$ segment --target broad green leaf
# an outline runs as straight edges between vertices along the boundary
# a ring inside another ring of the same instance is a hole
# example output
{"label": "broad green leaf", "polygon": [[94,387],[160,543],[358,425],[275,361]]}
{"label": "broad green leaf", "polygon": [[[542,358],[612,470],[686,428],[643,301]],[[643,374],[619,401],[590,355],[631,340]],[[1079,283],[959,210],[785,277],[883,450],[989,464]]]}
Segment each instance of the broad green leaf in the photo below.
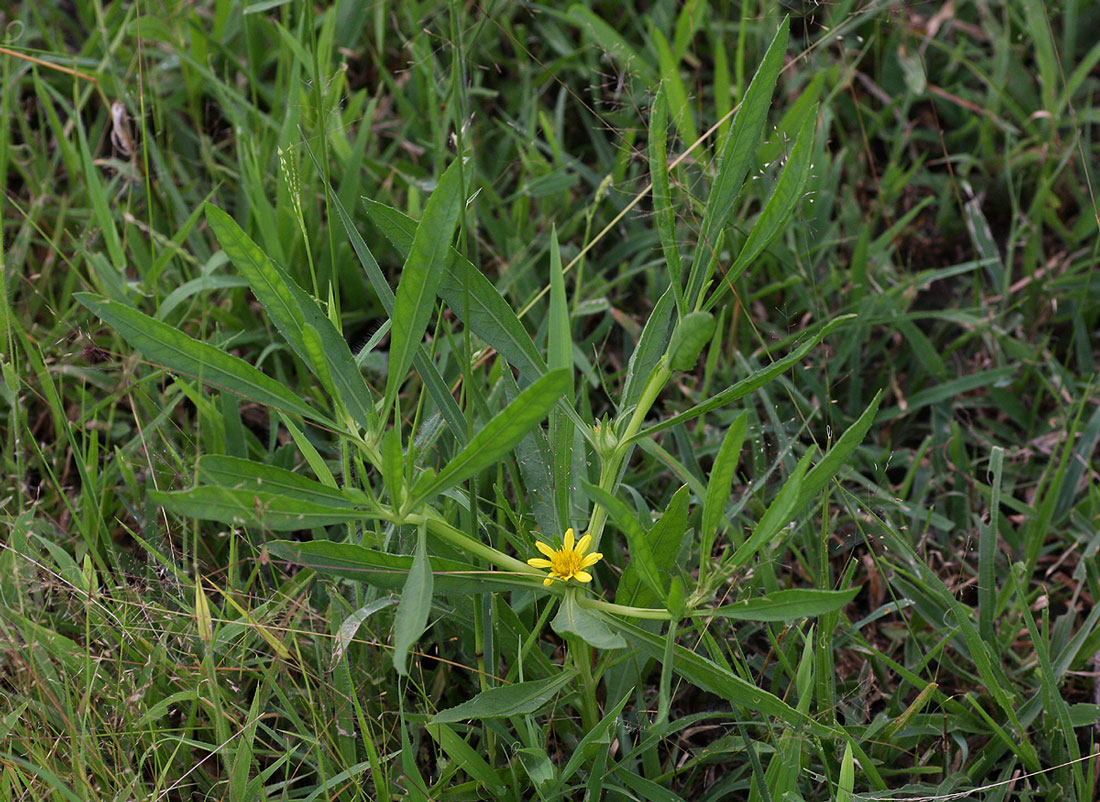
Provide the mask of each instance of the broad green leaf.
{"label": "broad green leaf", "polygon": [[679,321],[669,344],[669,365],[673,370],[686,371],[693,369],[703,349],[710,341],[715,331],[716,322],[711,312],[695,311],[684,316]]}
{"label": "broad green leaf", "polygon": [[402,270],[391,318],[389,369],[386,388],[387,409],[394,399],[410,367],[428,326],[436,301],[437,290],[449,253],[451,239],[463,207],[463,194],[461,160],[460,156],[444,172],[430,197]]}
{"label": "broad green leaf", "polygon": [[558,370],[546,374],[524,390],[475,435],[470,441],[438,474],[423,481],[414,488],[413,498],[409,503],[412,508],[453,486],[475,475],[483,469],[498,462],[535,426],[540,422],[568,389],[570,382],[568,371]]}
{"label": "broad green leaf", "polygon": [[513,685],[486,689],[468,701],[454,707],[441,711],[431,718],[429,724],[444,723],[455,723],[471,719],[501,718],[535,713],[573,680],[576,672],[572,669],[565,669],[557,676],[535,681],[517,683]]}
{"label": "broad green leaf", "polygon": [[817,120],[817,106],[809,108],[787,162],[765,206],[752,228],[736,260],[705,304],[706,309],[713,307],[744,271],[782,231],[801,199],[810,171],[815,142],[815,131]]}
{"label": "broad green leaf", "polygon": [[704,285],[704,269],[718,242],[719,233],[725,226],[733,210],[734,202],[743,185],[763,132],[776,82],[784,61],[788,37],[789,19],[784,18],[744,96],[723,147],[715,182],[708,196],[702,224],[701,237],[696,249],[685,295],[688,308],[694,308]]}
{"label": "broad green leaf", "polygon": [[628,643],[618,634],[611,629],[599,613],[579,606],[576,600],[576,589],[570,589],[563,599],[558,613],[550,623],[555,632],[562,636],[574,636],[598,649],[625,649]]}
{"label": "broad green leaf", "polygon": [[398,675],[407,676],[407,662],[408,652],[425,630],[432,603],[433,593],[433,577],[426,546],[427,539],[426,528],[422,525],[419,530],[417,544],[408,575],[401,593],[401,598],[394,618],[393,651],[393,662]]}
{"label": "broad green leaf", "polygon": [[729,562],[733,567],[741,567],[747,564],[757,552],[764,548],[793,518],[796,512],[803,478],[809,466],[809,459],[813,452],[813,448],[800,461],[755,527],[751,536],[737,548]]}
{"label": "broad green leaf", "polygon": [[150,491],[149,498],[155,503],[182,514],[201,520],[212,520],[234,525],[253,526],[274,531],[290,531],[350,522],[370,517],[368,511],[347,501],[341,506],[334,501],[321,504],[266,491],[235,489],[219,486],[200,486],[189,490],[169,492]]}
{"label": "broad green leaf", "polygon": [[195,340],[174,327],[150,317],[128,306],[88,293],[75,293],[74,298],[98,316],[134,347],[143,352],[153,362],[163,367],[237,394],[249,400],[320,422],[334,429],[339,428],[328,417],[312,409],[297,394],[251,365],[207,343]]}
{"label": "broad green leaf", "polygon": [[312,502],[321,505],[346,506],[350,504],[365,505],[369,503],[367,495],[356,489],[338,489],[289,470],[241,458],[219,455],[203,455],[198,462],[198,481],[205,485],[218,485],[236,490],[254,490]]}
{"label": "broad green leaf", "polygon": [[[413,563],[413,556],[390,554],[355,544],[326,541],[299,542],[293,541],[275,541],[265,545],[269,552],[277,557],[326,574],[346,577],[387,591],[402,590]],[[442,594],[459,594],[522,589],[530,590],[542,587],[542,578],[535,576],[522,577],[505,572],[485,570],[467,563],[433,556],[431,560],[435,592]]]}
{"label": "broad green leaf", "polygon": [[[438,292],[453,312],[463,319],[478,336],[498,352],[528,380],[532,380],[546,372],[547,367],[529,335],[511,307],[492,283],[464,256],[452,248]],[[364,199],[365,208],[371,221],[391,243],[402,257],[408,255],[416,228],[416,222],[396,209],[368,199]]]}
{"label": "broad green leaf", "polygon": [[631,440],[639,440],[697,417],[747,395],[758,389],[799,362],[830,333],[844,323],[856,317],[853,313],[838,317],[831,321],[789,355],[761,369],[705,402],[646,429],[634,436]]}
{"label": "broad green leaf", "polygon": [[842,608],[853,600],[861,589],[857,588],[841,591],[806,589],[786,590],[705,611],[696,611],[696,615],[701,616],[756,621],[785,621],[822,615]]}

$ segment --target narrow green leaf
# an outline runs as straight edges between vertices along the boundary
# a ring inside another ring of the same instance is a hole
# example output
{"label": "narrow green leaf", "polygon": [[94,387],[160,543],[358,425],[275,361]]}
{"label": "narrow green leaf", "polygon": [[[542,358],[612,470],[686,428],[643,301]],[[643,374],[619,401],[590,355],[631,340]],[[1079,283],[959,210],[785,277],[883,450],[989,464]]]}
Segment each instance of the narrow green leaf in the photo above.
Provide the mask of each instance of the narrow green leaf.
{"label": "narrow green leaf", "polygon": [[663,88],[658,91],[651,109],[649,136],[649,159],[652,188],[651,194],[656,224],[662,247],[662,251],[670,274],[670,284],[676,303],[677,312],[681,315],[686,313],[684,306],[680,256],[675,234],[676,228],[675,211],[672,206],[667,155],[667,130],[668,102]]}
{"label": "narrow green leaf", "polygon": [[305,323],[303,315],[288,286],[293,281],[284,272],[275,266],[264,252],[227,213],[208,202],[204,207],[207,222],[224,251],[236,269],[247,281],[255,296],[265,308],[281,334],[300,356],[305,357],[302,329]]}
{"label": "narrow green leaf", "polygon": [[671,334],[670,328],[675,305],[674,294],[666,289],[651,312],[637,344],[628,362],[627,375],[618,411],[620,418],[628,418],[640,399],[648,379],[667,350]]}
{"label": "narrow green leaf", "polygon": [[568,8],[568,16],[574,20],[599,47],[628,71],[635,71],[646,80],[647,85],[656,83],[656,75],[646,59],[641,58],[636,50],[610,25],[585,6],[574,4]]}
{"label": "narrow green leaf", "polygon": [[817,106],[812,106],[808,111],[786,164],[767,202],[752,228],[736,260],[705,304],[706,309],[713,307],[744,271],[782,231],[802,198],[804,189],[809,176],[815,143],[815,131],[817,120]]}
{"label": "narrow green leaf", "polygon": [[581,484],[590,499],[604,507],[608,512],[618,528],[626,535],[630,556],[630,562],[656,598],[663,599],[668,591],[662,586],[659,573],[651,549],[647,534],[625,502],[597,486],[582,479]]}
{"label": "narrow green leaf", "polygon": [[705,402],[646,429],[631,438],[632,441],[639,440],[697,417],[747,395],[758,389],[799,362],[830,333],[843,324],[857,316],[850,314],[838,317],[831,321],[789,355],[761,369]]}
{"label": "narrow green leaf", "polygon": [[234,525],[253,526],[273,531],[290,531],[350,522],[369,517],[367,511],[347,501],[341,506],[332,501],[321,504],[270,492],[244,489],[239,490],[218,486],[200,486],[189,490],[169,492],[150,491],[149,498],[155,503],[184,515],[201,520],[212,520]]}
{"label": "narrow green leaf", "polygon": [[426,627],[433,597],[433,575],[426,548],[427,536],[425,526],[420,526],[417,543],[410,569],[401,594],[401,598],[395,615],[393,641],[394,645],[393,660],[397,673],[402,676],[407,675],[407,662],[408,652],[423,633]]}
{"label": "narrow green leaf", "polygon": [[734,553],[728,562],[735,567],[741,567],[747,564],[757,552],[764,548],[793,518],[796,512],[803,478],[809,465],[809,460],[813,449],[800,460],[793,472],[759,521],[752,534]]}
{"label": "narrow green leaf", "polygon": [[[704,657],[680,645],[675,645],[672,662],[675,671],[693,684],[730,702],[767,716],[772,716],[792,725],[809,727],[816,735],[833,738],[839,734],[814,721],[766,690],[761,689]],[[665,650],[665,638],[617,617],[608,617],[610,624],[628,639],[632,647],[640,649],[644,654],[659,661],[663,659]]]}
{"label": "narrow green leaf", "polygon": [[444,753],[472,778],[479,783],[494,796],[500,797],[505,794],[506,788],[500,777],[483,757],[462,738],[449,727],[439,722],[435,722],[430,726],[425,728],[429,735],[437,742]]}
{"label": "narrow green leaf", "polygon": [[456,706],[439,712],[429,721],[429,725],[452,723],[473,719],[501,718],[535,713],[573,680],[576,672],[572,669],[566,669],[556,676],[536,681],[517,683],[509,686],[489,688],[468,701]]}
{"label": "narrow green leaf", "polygon": [[460,157],[447,168],[430,197],[402,270],[391,318],[391,342],[386,390],[387,408],[394,399],[426,332],[436,301],[437,290],[449,254],[450,242],[464,203]]}
{"label": "narrow green leaf", "polygon": [[[408,555],[394,555],[355,544],[326,541],[299,542],[295,541],[276,541],[265,544],[268,551],[279,558],[327,574],[349,578],[388,591],[401,590],[412,567],[413,557]],[[467,563],[433,556],[431,560],[435,592],[442,594],[461,594],[522,589],[529,590],[542,588],[542,578],[531,575],[525,577],[501,571],[485,570]]]}
{"label": "narrow green leaf", "polygon": [[483,469],[498,462],[535,426],[540,422],[568,389],[571,378],[568,371],[558,370],[546,374],[523,391],[476,434],[464,448],[435,476],[427,479],[414,488],[413,498],[409,503],[413,508],[443,491],[475,475]]}
{"label": "narrow green leaf", "polygon": [[611,629],[599,613],[579,606],[576,600],[576,589],[570,589],[563,598],[559,611],[550,624],[555,632],[562,636],[574,636],[598,649],[625,649],[628,643],[618,634]]}
{"label": "narrow green leaf", "polygon": [[269,493],[308,501],[322,505],[326,504],[344,506],[349,504],[364,505],[368,503],[367,495],[356,489],[338,489],[289,470],[241,458],[219,455],[203,455],[198,462],[198,482],[208,485],[218,485],[237,490],[261,490]]}
{"label": "narrow green leaf", "polygon": [[835,797],[835,802],[851,802],[853,795],[855,774],[854,769],[854,762],[851,743],[847,743],[843,753]]}
{"label": "narrow green leaf", "polygon": [[74,298],[101,318],[134,347],[146,354],[151,361],[163,367],[237,394],[247,399],[338,428],[328,417],[312,409],[287,387],[240,359],[224,352],[212,345],[193,339],[176,328],[159,321],[123,304],[88,293],[75,293]]}
{"label": "narrow green leaf", "polygon": [[719,233],[725,226],[757,150],[778,76],[784,61],[788,37],[789,18],[784,18],[745,94],[724,144],[715,182],[708,196],[702,225],[701,238],[695,252],[685,297],[688,308],[694,308],[703,287],[705,267],[717,246]]}
{"label": "narrow green leaf", "polygon": [[550,273],[549,277],[550,297],[550,314],[548,324],[548,365],[551,370],[563,369],[569,372],[570,382],[570,395],[572,391],[573,348],[570,317],[569,313],[556,228],[552,225],[550,237]]}
{"label": "narrow green leaf", "polygon": [[727,431],[713,464],[708,482],[701,523],[701,565],[709,561],[719,523],[725,515],[725,508],[731,494],[731,486],[747,431],[748,412],[742,412],[733,422]]}
{"label": "narrow green leaf", "polygon": [[[461,444],[466,442],[466,421],[463,413],[452,396],[447,385],[425,352],[422,344],[415,352],[413,363],[433,400],[450,427],[452,433]],[[391,317],[386,324],[392,326],[392,317],[395,301],[395,297],[380,268],[337,195],[330,192],[329,197],[369,281],[385,310]],[[307,141],[301,140],[319,173],[323,172]]]}
{"label": "narrow green leaf", "polygon": [[992,474],[989,522],[979,530],[978,585],[979,634],[986,642],[993,643],[996,639],[994,624],[997,593],[997,585],[995,561],[999,536],[998,531],[1001,495],[1004,449],[995,445],[991,451],[989,470]]}
{"label": "narrow green leaf", "polygon": [[834,478],[844,466],[849,464],[852,455],[865,438],[874,420],[883,394],[880,390],[857,420],[852,424],[814,467],[806,475],[803,481],[798,504],[799,509],[818,496],[828,482]]}
{"label": "narrow green leaf", "polygon": [[1009,379],[1017,373],[1017,367],[1012,365],[1005,366],[963,376],[957,379],[941,383],[907,397],[906,408],[892,407],[882,410],[877,417],[876,422],[881,423],[912,413],[925,406],[955,398],[964,393]]}
{"label": "narrow green leaf", "polygon": [[695,611],[698,616],[726,618],[755,621],[785,621],[818,616],[841,609],[855,598],[862,589],[858,587],[842,591],[807,589],[797,589],[778,591],[767,595],[704,611]]}
{"label": "narrow green leaf", "polygon": [[698,139],[698,135],[685,87],[679,72],[679,61],[674,55],[666,38],[656,25],[651,25],[650,37],[658,58],[661,86],[666,96],[675,127],[679,132],[685,146],[690,147]]}
{"label": "narrow green leaf", "polygon": [[[486,276],[453,247],[438,292],[450,308],[485,342],[498,352],[528,380],[533,380],[546,372],[547,367],[529,335],[512,308]],[[365,207],[372,222],[404,258],[411,247],[416,228],[416,222],[396,209],[368,199],[364,199]]]}

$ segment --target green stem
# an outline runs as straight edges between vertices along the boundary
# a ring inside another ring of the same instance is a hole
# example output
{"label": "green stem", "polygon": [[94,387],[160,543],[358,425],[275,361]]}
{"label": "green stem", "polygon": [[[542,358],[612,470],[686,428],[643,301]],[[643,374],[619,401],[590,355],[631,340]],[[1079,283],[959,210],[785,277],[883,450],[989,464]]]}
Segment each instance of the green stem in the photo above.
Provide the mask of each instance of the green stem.
{"label": "green stem", "polygon": [[[662,356],[648,378],[640,398],[624,430],[616,433],[619,444],[605,461],[601,469],[599,487],[609,493],[614,493],[622,466],[633,447],[631,440],[639,431],[657,398],[671,376],[671,372],[667,365],[667,356]],[[586,533],[592,535],[592,544],[590,550],[597,551],[606,521],[607,511],[601,505],[595,504]]]}
{"label": "green stem", "polygon": [[664,621],[671,620],[672,617],[668,610],[655,608],[643,608],[617,604],[599,599],[580,596],[577,600],[578,606],[633,618]]}
{"label": "green stem", "polygon": [[506,554],[471,537],[447,522],[435,512],[429,511],[427,513],[406,515],[402,520],[396,522],[414,525],[424,523],[432,534],[473,555],[480,557],[490,564],[508,571],[520,573],[544,579],[544,574],[529,566],[525,563]]}

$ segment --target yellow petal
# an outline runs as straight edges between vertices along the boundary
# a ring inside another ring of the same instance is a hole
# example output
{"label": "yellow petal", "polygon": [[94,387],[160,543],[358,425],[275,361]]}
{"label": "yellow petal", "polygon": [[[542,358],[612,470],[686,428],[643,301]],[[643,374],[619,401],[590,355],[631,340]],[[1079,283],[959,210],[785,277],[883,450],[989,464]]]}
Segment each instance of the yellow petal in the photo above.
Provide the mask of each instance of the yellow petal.
{"label": "yellow petal", "polygon": [[555,554],[555,550],[548,545],[540,541],[536,541],[535,545],[538,550],[542,553],[548,557],[553,557]]}
{"label": "yellow petal", "polygon": [[553,584],[554,578],[553,576],[549,576],[551,577],[547,577],[544,581],[544,586],[549,586]]}
{"label": "yellow petal", "polygon": [[590,534],[586,534],[580,539],[575,548],[576,551],[583,554],[589,547],[593,538]]}
{"label": "yellow petal", "polygon": [[602,553],[593,553],[584,557],[581,563],[581,568],[586,568],[593,565],[603,557]]}
{"label": "yellow petal", "polygon": [[548,569],[553,565],[550,561],[539,558],[531,558],[526,562],[530,565],[536,568],[544,569]]}
{"label": "yellow petal", "polygon": [[578,581],[585,582],[592,582],[592,576],[588,572],[584,571],[576,571],[573,575]]}
{"label": "yellow petal", "polygon": [[564,536],[564,551],[572,551],[574,548],[574,529],[568,528]]}

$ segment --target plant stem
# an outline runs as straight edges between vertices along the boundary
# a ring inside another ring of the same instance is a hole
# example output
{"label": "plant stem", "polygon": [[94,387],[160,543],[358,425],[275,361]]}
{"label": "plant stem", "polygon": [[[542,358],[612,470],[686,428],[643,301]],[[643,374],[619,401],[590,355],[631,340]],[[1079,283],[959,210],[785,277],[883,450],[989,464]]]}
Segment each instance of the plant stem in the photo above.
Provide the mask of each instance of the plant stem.
{"label": "plant stem", "polygon": [[[648,413],[671,376],[666,355],[661,358],[647,380],[641,396],[624,430],[616,434],[619,444],[602,464],[599,487],[609,493],[614,493],[622,467],[633,446],[630,440],[641,428]],[[601,505],[595,504],[586,533],[592,536],[591,551],[597,551],[606,520],[607,512]]]}

